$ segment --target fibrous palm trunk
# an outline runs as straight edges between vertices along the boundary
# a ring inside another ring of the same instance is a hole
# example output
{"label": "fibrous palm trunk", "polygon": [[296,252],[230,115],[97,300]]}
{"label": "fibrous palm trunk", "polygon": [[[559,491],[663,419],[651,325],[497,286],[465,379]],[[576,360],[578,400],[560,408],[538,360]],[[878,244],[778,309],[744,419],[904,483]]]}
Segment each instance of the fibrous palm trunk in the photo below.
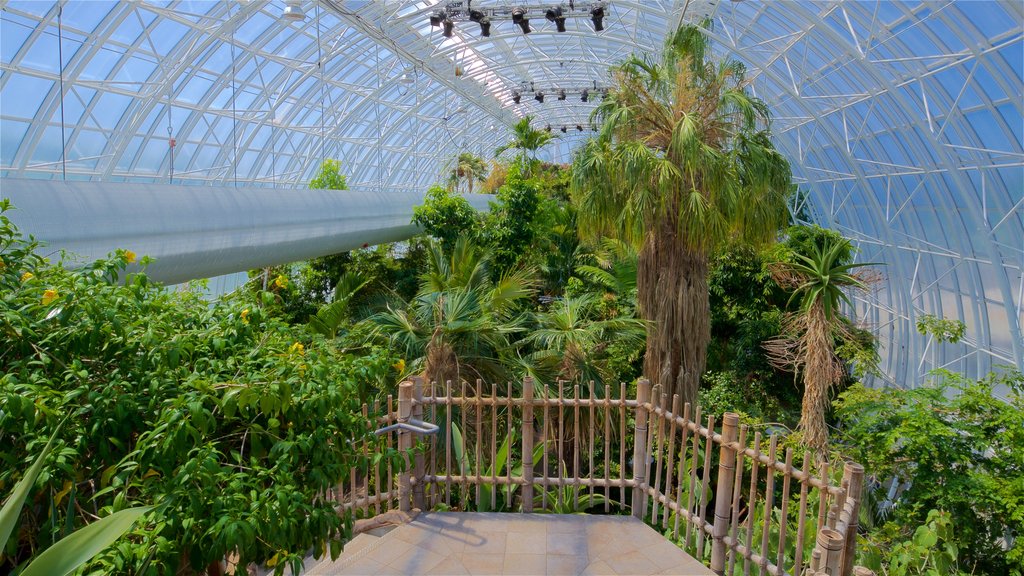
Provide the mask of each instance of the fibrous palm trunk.
{"label": "fibrous palm trunk", "polygon": [[825,416],[828,406],[829,390],[842,376],[841,364],[835,354],[834,350],[831,327],[825,313],[823,303],[818,299],[806,313],[806,331],[804,335],[804,380],[805,386],[799,428],[803,431],[804,445],[820,453],[826,448],[828,440]]}
{"label": "fibrous palm trunk", "polygon": [[708,265],[706,255],[689,248],[679,235],[675,218],[663,218],[648,237],[638,257],[638,274],[637,283],[639,312],[648,323],[643,374],[655,385],[660,385],[669,398],[678,393],[682,402],[696,403],[700,377],[705,368],[707,347],[710,340],[710,315],[707,276]]}

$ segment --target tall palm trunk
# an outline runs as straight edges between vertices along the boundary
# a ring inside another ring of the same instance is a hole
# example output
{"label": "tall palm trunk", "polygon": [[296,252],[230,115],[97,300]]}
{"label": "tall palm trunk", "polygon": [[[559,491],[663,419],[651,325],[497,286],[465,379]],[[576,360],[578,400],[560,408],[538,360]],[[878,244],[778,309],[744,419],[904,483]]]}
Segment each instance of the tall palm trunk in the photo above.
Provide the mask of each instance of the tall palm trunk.
{"label": "tall palm trunk", "polygon": [[662,219],[646,241],[638,256],[638,305],[641,316],[650,323],[647,328],[647,344],[643,373],[654,384],[661,384],[663,392],[670,396],[678,393],[682,402],[696,403],[700,377],[705,368],[707,347],[710,340],[710,313],[707,280],[708,263],[705,255],[689,248],[678,233],[677,218],[670,216]]}
{"label": "tall palm trunk", "polygon": [[806,318],[806,360],[804,368],[804,380],[805,386],[799,427],[803,432],[805,445],[819,452],[823,451],[827,445],[828,435],[824,417],[828,406],[829,388],[840,380],[842,375],[841,364],[835,355],[830,324],[826,316],[823,302],[819,299],[808,310]]}

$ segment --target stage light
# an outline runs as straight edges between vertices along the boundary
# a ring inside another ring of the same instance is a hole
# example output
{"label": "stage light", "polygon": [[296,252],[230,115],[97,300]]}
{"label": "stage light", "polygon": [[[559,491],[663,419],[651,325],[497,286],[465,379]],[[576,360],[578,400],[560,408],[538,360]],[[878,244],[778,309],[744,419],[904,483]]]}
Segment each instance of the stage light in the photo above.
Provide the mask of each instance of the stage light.
{"label": "stage light", "polygon": [[543,103],[544,101],[544,93],[540,91],[539,91],[535,93],[535,98],[539,103]]}
{"label": "stage light", "polygon": [[567,127],[563,125],[560,129],[562,133],[566,133],[567,131]]}
{"label": "stage light", "polygon": [[562,101],[566,100],[566,92],[563,88],[558,91],[558,98],[556,98],[560,101]]}
{"label": "stage light", "polygon": [[556,23],[557,32],[566,32],[565,23],[566,18],[563,15],[562,7],[553,7],[547,9],[545,15],[546,19]]}
{"label": "stage light", "polygon": [[577,131],[583,132],[583,126],[578,124],[576,127]]}
{"label": "stage light", "polygon": [[584,89],[581,94],[581,101],[584,102],[588,102],[589,98],[589,90],[585,89]]}
{"label": "stage light", "polygon": [[521,100],[521,94],[517,91],[513,91],[512,95],[512,99],[515,104],[519,104]]}
{"label": "stage light", "polygon": [[429,18],[431,26],[437,27],[441,25],[442,21],[446,18],[444,12],[438,11],[432,13]]}
{"label": "stage light", "polygon": [[453,35],[454,22],[450,20],[446,20],[442,23],[443,25],[443,35],[447,38],[451,38]]}
{"label": "stage light", "polygon": [[526,9],[519,7],[512,10],[512,21],[519,26],[524,34],[528,34],[532,31],[529,25],[529,20],[526,16]]}
{"label": "stage light", "polygon": [[545,129],[546,131],[546,132],[550,133],[552,130],[552,128],[550,124],[548,124]]}
{"label": "stage light", "polygon": [[603,6],[597,6],[591,9],[591,19],[593,23],[595,31],[601,31],[604,29],[603,24],[604,10]]}
{"label": "stage light", "polygon": [[469,14],[469,18],[471,21],[479,23],[485,16],[485,13],[479,10],[471,10]]}
{"label": "stage light", "polygon": [[490,30],[491,26],[490,18],[485,18],[480,21],[481,32],[481,36],[485,37],[489,37],[491,34]]}

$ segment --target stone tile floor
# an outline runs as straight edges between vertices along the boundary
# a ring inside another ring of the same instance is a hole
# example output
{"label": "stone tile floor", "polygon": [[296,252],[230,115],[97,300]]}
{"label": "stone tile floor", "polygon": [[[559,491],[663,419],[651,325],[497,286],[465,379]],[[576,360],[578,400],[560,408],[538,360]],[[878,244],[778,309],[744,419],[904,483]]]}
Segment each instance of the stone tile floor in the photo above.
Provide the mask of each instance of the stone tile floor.
{"label": "stone tile floor", "polygon": [[359,544],[354,540],[338,560],[309,565],[306,573],[312,575],[643,575],[669,574],[683,576],[712,575],[711,571],[642,522],[630,516],[613,516],[479,513],[446,513],[422,513],[414,522],[398,527],[380,537],[361,535]]}

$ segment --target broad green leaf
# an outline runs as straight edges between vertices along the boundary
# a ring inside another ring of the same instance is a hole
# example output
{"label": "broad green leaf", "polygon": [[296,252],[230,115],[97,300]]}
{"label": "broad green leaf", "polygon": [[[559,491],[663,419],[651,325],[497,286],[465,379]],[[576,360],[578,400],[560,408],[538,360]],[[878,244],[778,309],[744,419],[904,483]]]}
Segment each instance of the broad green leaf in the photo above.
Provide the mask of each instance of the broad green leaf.
{"label": "broad green leaf", "polygon": [[82,528],[51,546],[36,558],[21,575],[23,576],[64,576],[74,571],[127,532],[139,517],[153,508],[148,506],[128,509],[113,514]]}

